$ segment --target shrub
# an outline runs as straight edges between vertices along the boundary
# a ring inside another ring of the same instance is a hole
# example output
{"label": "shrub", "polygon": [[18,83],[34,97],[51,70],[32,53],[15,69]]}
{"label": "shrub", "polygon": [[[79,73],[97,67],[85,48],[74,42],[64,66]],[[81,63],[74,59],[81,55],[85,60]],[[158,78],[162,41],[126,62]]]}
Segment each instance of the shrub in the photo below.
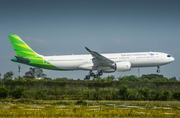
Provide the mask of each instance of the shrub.
{"label": "shrub", "polygon": [[177,91],[173,93],[173,98],[177,100],[180,100],[180,91]]}
{"label": "shrub", "polygon": [[37,91],[35,95],[35,99],[40,100],[41,99],[45,99],[45,94],[42,90],[38,90],[40,91]]}
{"label": "shrub", "polygon": [[161,100],[163,94],[162,91],[156,90],[151,90],[150,93],[149,100]]}
{"label": "shrub", "polygon": [[24,88],[21,86],[16,86],[12,91],[12,93],[11,93],[13,97],[17,99],[22,97],[24,94]]}
{"label": "shrub", "polygon": [[169,99],[171,95],[170,91],[166,90],[167,91],[164,91],[162,96],[162,100],[169,100]]}
{"label": "shrub", "polygon": [[129,99],[128,98],[129,93],[127,85],[121,85],[119,88],[118,94],[120,97],[120,99],[125,100]]}
{"label": "shrub", "polygon": [[145,87],[144,87],[140,89],[139,88],[138,93],[142,96],[140,97],[144,100],[147,100],[149,96],[150,90],[149,88]]}
{"label": "shrub", "polygon": [[8,89],[2,86],[0,86],[0,98],[6,98],[8,95]]}

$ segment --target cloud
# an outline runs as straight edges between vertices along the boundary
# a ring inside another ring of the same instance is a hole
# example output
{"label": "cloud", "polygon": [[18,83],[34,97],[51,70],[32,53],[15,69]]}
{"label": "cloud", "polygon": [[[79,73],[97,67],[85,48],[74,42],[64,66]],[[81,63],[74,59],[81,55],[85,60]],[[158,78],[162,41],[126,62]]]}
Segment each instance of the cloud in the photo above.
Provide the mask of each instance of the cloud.
{"label": "cloud", "polygon": [[24,38],[30,42],[40,45],[46,45],[46,46],[50,44],[50,42],[46,40],[42,39],[36,39],[29,37]]}
{"label": "cloud", "polygon": [[97,40],[92,36],[90,36],[89,35],[88,40],[93,41]]}
{"label": "cloud", "polygon": [[114,42],[117,43],[123,43],[123,40],[119,38],[115,38],[111,40]]}

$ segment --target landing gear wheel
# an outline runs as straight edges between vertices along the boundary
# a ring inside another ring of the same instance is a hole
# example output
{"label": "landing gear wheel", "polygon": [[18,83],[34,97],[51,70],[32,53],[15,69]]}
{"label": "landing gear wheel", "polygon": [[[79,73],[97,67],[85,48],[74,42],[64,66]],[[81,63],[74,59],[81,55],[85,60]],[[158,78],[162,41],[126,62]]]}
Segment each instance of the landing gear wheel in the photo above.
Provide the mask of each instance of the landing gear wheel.
{"label": "landing gear wheel", "polygon": [[157,73],[160,73],[160,70],[158,68]]}
{"label": "landing gear wheel", "polygon": [[91,70],[89,73],[89,76],[94,76],[95,75]]}
{"label": "landing gear wheel", "polygon": [[102,71],[98,71],[98,75],[101,76],[103,75],[103,72]]}
{"label": "landing gear wheel", "polygon": [[89,80],[90,78],[90,76],[88,75],[86,76],[85,76],[84,80]]}
{"label": "landing gear wheel", "polygon": [[91,69],[88,74],[88,75],[85,76],[84,80],[89,80],[91,76],[95,78],[97,78],[103,75],[103,74],[102,70],[97,71],[97,72],[98,73],[94,74]]}
{"label": "landing gear wheel", "polygon": [[160,66],[157,66],[157,73],[160,73]]}
{"label": "landing gear wheel", "polygon": [[92,77],[97,78],[99,77],[99,76],[97,74]]}

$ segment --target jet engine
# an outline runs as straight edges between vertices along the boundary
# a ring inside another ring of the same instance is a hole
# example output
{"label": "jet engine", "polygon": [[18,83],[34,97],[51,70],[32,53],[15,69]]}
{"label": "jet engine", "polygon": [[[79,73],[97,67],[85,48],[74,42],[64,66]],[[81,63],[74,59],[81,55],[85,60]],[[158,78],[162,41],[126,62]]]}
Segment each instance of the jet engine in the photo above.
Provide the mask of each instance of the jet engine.
{"label": "jet engine", "polygon": [[128,61],[122,61],[124,62],[120,62],[114,63],[113,67],[114,66],[115,71],[124,72],[125,71],[129,71],[131,68],[131,63]]}
{"label": "jet engine", "polygon": [[124,61],[115,63],[110,67],[98,67],[98,70],[101,70],[105,73],[109,73],[117,71],[121,72],[128,71],[131,69],[131,63],[128,61]]}

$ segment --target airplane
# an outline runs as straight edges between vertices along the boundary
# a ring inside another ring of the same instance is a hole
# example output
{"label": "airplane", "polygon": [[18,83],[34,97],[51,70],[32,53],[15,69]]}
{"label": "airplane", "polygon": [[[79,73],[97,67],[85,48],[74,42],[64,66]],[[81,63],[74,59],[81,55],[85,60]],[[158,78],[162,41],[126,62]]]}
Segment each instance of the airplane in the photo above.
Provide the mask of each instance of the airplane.
{"label": "airplane", "polygon": [[[105,73],[111,73],[116,71],[119,72],[130,71],[132,67],[133,68],[148,67],[157,67],[157,71],[159,74],[160,70],[160,66],[171,63],[175,60],[173,57],[168,54],[160,52],[143,52],[121,53],[115,53],[101,54],[86,47],[84,48],[91,54],[72,55],[50,56],[44,56],[37,53],[26,44],[20,37],[15,34],[10,34],[8,36],[13,47],[16,53],[15,57],[11,59],[11,61],[20,63],[39,68],[47,69],[52,70],[66,71],[73,70],[82,70],[89,71],[88,75],[85,76],[84,80],[89,79],[92,77],[96,78],[102,76],[104,72]],[[96,73],[92,72],[96,70],[97,71]]]}

